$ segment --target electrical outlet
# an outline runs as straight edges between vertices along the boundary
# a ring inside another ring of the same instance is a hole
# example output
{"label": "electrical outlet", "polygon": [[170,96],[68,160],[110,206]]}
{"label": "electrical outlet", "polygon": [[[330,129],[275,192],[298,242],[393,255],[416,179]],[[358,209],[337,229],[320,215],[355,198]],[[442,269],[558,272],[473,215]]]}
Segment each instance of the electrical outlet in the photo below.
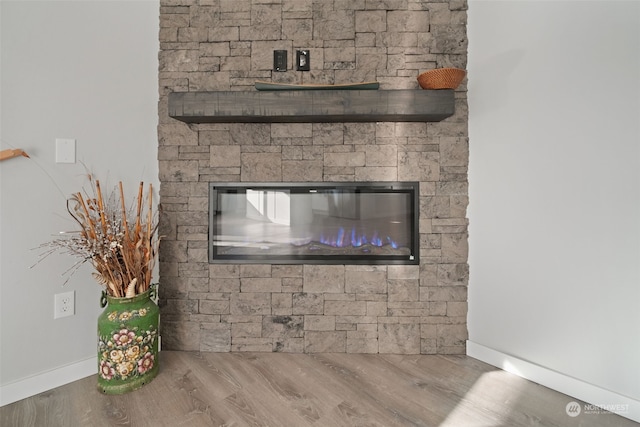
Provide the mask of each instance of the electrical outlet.
{"label": "electrical outlet", "polygon": [[283,72],[287,71],[287,51],[285,50],[274,50],[274,71]]}
{"label": "electrical outlet", "polygon": [[62,293],[54,295],[54,319],[75,315],[75,291],[71,291],[69,292]]}

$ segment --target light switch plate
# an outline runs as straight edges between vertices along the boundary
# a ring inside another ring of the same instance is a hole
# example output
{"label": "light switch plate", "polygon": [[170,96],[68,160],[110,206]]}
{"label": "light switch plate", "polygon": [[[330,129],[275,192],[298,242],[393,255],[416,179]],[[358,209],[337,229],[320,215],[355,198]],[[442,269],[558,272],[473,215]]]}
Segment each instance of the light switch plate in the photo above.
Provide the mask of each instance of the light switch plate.
{"label": "light switch plate", "polygon": [[297,50],[296,53],[296,69],[299,71],[310,71],[310,54],[309,50]]}
{"label": "light switch plate", "polygon": [[56,138],[56,142],[55,159],[56,163],[76,163],[76,140],[74,139]]}

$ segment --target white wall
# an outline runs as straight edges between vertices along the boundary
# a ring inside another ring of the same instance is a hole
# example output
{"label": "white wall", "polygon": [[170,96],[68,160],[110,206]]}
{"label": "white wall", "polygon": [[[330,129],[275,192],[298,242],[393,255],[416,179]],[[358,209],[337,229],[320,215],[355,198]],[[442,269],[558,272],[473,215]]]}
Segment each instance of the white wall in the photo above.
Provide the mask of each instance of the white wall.
{"label": "white wall", "polygon": [[469,9],[470,209],[470,272],[469,305],[470,354],[492,354],[498,358],[524,361],[576,383],[564,392],[586,399],[587,388],[606,403],[627,403],[634,419],[640,419],[640,1],[488,1],[470,0]]}
{"label": "white wall", "polygon": [[[157,1],[4,1],[0,2],[1,20],[1,149],[23,148],[32,158],[14,158],[0,163],[0,308],[0,405],[96,372],[96,320],[99,313],[100,286],[90,276],[91,268],[82,268],[63,289],[61,275],[76,259],[58,254],[33,267],[39,252],[33,249],[60,231],[75,229],[65,207],[65,197],[85,186],[85,166],[112,187],[121,179],[133,201],[140,180],[158,186],[157,149],[157,89],[159,6]],[[54,294],[68,290],[76,290],[76,316],[53,320]],[[76,138],[78,164],[56,164],[54,154],[55,138]]]}

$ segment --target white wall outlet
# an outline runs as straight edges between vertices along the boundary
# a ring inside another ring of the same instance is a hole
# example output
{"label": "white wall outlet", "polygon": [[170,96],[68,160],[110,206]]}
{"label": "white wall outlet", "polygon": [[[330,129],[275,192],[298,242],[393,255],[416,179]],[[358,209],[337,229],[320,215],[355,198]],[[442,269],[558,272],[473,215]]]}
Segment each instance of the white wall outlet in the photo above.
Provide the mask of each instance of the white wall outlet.
{"label": "white wall outlet", "polygon": [[56,138],[56,149],[55,151],[56,163],[76,163],[76,140],[72,139]]}
{"label": "white wall outlet", "polygon": [[69,292],[62,293],[54,295],[54,319],[75,315],[75,291],[71,291]]}

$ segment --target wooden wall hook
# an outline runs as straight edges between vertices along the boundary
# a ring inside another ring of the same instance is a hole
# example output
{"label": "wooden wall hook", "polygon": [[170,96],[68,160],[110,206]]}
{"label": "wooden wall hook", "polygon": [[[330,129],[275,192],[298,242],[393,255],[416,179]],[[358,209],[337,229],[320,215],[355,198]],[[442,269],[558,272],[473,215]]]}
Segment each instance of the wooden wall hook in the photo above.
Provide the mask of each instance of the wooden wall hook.
{"label": "wooden wall hook", "polygon": [[29,158],[29,155],[21,149],[8,149],[0,151],[0,161],[2,160],[6,160],[11,158],[19,156],[23,156]]}

